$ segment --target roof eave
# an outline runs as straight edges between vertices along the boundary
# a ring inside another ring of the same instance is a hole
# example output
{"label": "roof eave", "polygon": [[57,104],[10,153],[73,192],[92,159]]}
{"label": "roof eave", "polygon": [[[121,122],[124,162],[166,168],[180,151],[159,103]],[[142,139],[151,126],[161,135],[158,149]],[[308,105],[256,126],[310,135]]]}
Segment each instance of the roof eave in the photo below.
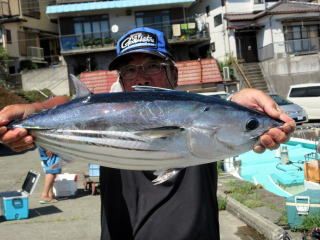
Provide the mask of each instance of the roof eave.
{"label": "roof eave", "polygon": [[[69,4],[67,5],[72,8],[73,5],[75,10],[61,11],[56,10],[63,5],[60,5],[48,6],[46,10],[46,14],[52,19],[57,18],[63,16],[68,16],[78,13],[89,13],[103,11],[107,11],[105,10],[111,11],[125,9],[149,8],[151,8],[156,9],[157,7],[161,8],[166,5],[166,8],[170,8],[175,6],[178,7],[184,7],[186,8],[191,6],[196,0],[180,0],[172,1],[172,4],[171,2],[166,0],[164,1],[159,0],[157,4],[154,4],[146,2],[144,4],[140,2],[136,4],[132,1],[127,1],[129,5],[129,6],[115,5],[117,4],[115,1],[111,2],[116,4],[114,5],[116,6],[108,7],[106,4],[106,7],[96,8],[91,8],[85,9],[86,4],[89,6],[91,6],[87,3],[79,3]],[[78,7],[82,5],[84,8],[81,9]]]}

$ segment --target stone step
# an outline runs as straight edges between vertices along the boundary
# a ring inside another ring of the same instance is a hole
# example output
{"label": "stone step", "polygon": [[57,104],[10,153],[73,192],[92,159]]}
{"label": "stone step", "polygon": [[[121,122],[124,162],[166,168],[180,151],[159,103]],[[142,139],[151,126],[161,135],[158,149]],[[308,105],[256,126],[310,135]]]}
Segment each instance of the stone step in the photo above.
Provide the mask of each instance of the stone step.
{"label": "stone step", "polygon": [[263,75],[259,64],[257,63],[242,63],[240,65],[245,75],[253,87],[262,91],[267,92],[268,92],[268,88]]}
{"label": "stone step", "polygon": [[260,80],[264,81],[264,80],[263,76],[259,76],[253,75],[249,76],[251,75],[246,75],[247,78],[253,80]]}
{"label": "stone step", "polygon": [[256,66],[243,66],[244,69],[260,69],[260,66],[258,65],[254,65]]}
{"label": "stone step", "polygon": [[249,80],[253,83],[264,83],[265,84],[266,83],[264,79],[250,79],[249,77]]}

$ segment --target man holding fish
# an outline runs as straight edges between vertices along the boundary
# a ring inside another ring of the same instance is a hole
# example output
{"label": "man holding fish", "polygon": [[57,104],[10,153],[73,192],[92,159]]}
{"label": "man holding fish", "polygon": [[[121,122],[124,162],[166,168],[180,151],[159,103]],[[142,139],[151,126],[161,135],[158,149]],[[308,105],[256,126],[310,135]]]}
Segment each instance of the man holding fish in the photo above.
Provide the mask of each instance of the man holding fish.
{"label": "man holding fish", "polygon": [[[252,148],[259,153],[267,149],[274,149],[287,140],[296,127],[294,121],[281,111],[270,97],[256,89],[244,89],[233,95],[230,103],[211,98],[157,88],[173,89],[177,86],[178,72],[163,33],[154,29],[141,27],[129,31],[120,38],[117,44],[117,56],[109,66],[109,70],[117,70],[119,74],[118,87],[127,93],[112,94],[100,96],[90,95],[80,83],[75,83],[79,100],[72,100],[69,104],[66,97],[56,97],[41,103],[10,105],[0,111],[0,141],[16,151],[21,151],[32,148],[35,141],[54,152],[64,154],[63,158],[74,157],[77,151],[84,151],[78,157],[89,152],[91,158],[106,164],[100,170],[101,196],[101,239],[172,239],[176,240],[189,239],[219,239],[219,229],[216,191],[217,187],[217,171],[215,162],[227,154],[240,152],[239,143],[246,138],[242,145],[247,148],[252,141],[257,142]],[[11,120],[25,118],[31,114],[46,109],[50,109],[58,105],[58,107],[20,122],[12,127],[7,126]],[[57,139],[66,140],[72,141],[74,147],[60,146]],[[70,121],[75,121],[79,118],[84,118],[89,115],[90,124],[83,121],[68,125]],[[60,118],[63,123],[53,137],[52,132]],[[263,112],[272,118],[244,108],[235,103]],[[41,119],[49,114],[54,121],[50,124]],[[158,88],[139,87],[134,91],[136,85],[157,87]],[[96,118],[102,111],[106,116],[101,122],[102,116]],[[98,103],[103,105],[103,110],[94,107]],[[207,116],[207,120],[196,121],[202,116]],[[83,144],[85,136],[87,145],[81,148],[79,144]],[[114,159],[110,163],[102,158]],[[107,152],[100,151],[102,145]],[[282,120],[281,127],[279,122],[272,119]],[[79,107],[86,111],[76,111]],[[73,115],[71,120],[67,115]]]}

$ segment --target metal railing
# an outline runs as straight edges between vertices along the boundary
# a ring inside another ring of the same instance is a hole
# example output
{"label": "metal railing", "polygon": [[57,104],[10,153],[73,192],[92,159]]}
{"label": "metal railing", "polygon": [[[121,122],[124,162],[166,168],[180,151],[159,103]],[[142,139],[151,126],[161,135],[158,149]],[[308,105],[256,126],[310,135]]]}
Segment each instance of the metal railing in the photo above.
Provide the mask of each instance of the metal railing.
{"label": "metal railing", "polygon": [[233,59],[232,60],[232,64],[235,66],[236,70],[241,76],[243,80],[244,85],[249,88],[252,88],[252,86],[249,80],[244,72],[242,68],[238,63],[237,60]]}
{"label": "metal railing", "polygon": [[39,61],[44,61],[44,55],[43,48],[37,47],[28,47],[27,50],[27,56],[30,60]]}
{"label": "metal railing", "polygon": [[258,49],[259,53],[259,60],[262,61],[274,58],[285,57],[291,55],[311,54],[320,52],[320,37],[315,37],[317,38],[307,38],[303,39],[289,40],[282,42],[278,42],[270,44],[269,44]]}
{"label": "metal railing", "polygon": [[286,53],[291,54],[299,53],[318,52],[320,49],[320,44],[319,46],[320,40],[320,38],[305,38],[307,39],[303,39],[291,40],[285,41],[285,45]]}
{"label": "metal railing", "polygon": [[114,39],[110,37],[110,33],[108,32],[97,32],[99,33],[82,34],[62,35],[60,38],[61,47],[62,51],[68,51],[84,49],[90,48],[105,47],[114,47],[115,40]]}
{"label": "metal railing", "polygon": [[[77,50],[82,50],[92,48],[105,48],[114,49],[115,44],[121,35],[120,33],[116,34],[112,34],[108,31],[109,32],[97,32],[85,34],[60,35],[60,43],[62,52],[65,52]],[[165,26],[155,26],[149,25],[148,27],[159,29],[164,32],[167,38],[170,43],[180,41],[188,41],[192,40],[196,41],[204,39],[209,39],[209,34],[206,26],[201,32],[197,30],[195,22],[190,22],[188,23],[182,23],[172,24]],[[179,28],[178,33],[173,30],[177,28],[177,24]],[[126,30],[121,31],[126,33]]]}

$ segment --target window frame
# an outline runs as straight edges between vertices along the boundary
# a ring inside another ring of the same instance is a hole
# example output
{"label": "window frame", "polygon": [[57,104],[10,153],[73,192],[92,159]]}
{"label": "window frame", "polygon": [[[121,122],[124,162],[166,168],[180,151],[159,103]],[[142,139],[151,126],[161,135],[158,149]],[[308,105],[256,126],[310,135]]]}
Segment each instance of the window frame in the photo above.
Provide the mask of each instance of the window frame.
{"label": "window frame", "polygon": [[5,29],[6,39],[6,43],[8,44],[12,44],[12,37],[11,30],[9,29]]}

